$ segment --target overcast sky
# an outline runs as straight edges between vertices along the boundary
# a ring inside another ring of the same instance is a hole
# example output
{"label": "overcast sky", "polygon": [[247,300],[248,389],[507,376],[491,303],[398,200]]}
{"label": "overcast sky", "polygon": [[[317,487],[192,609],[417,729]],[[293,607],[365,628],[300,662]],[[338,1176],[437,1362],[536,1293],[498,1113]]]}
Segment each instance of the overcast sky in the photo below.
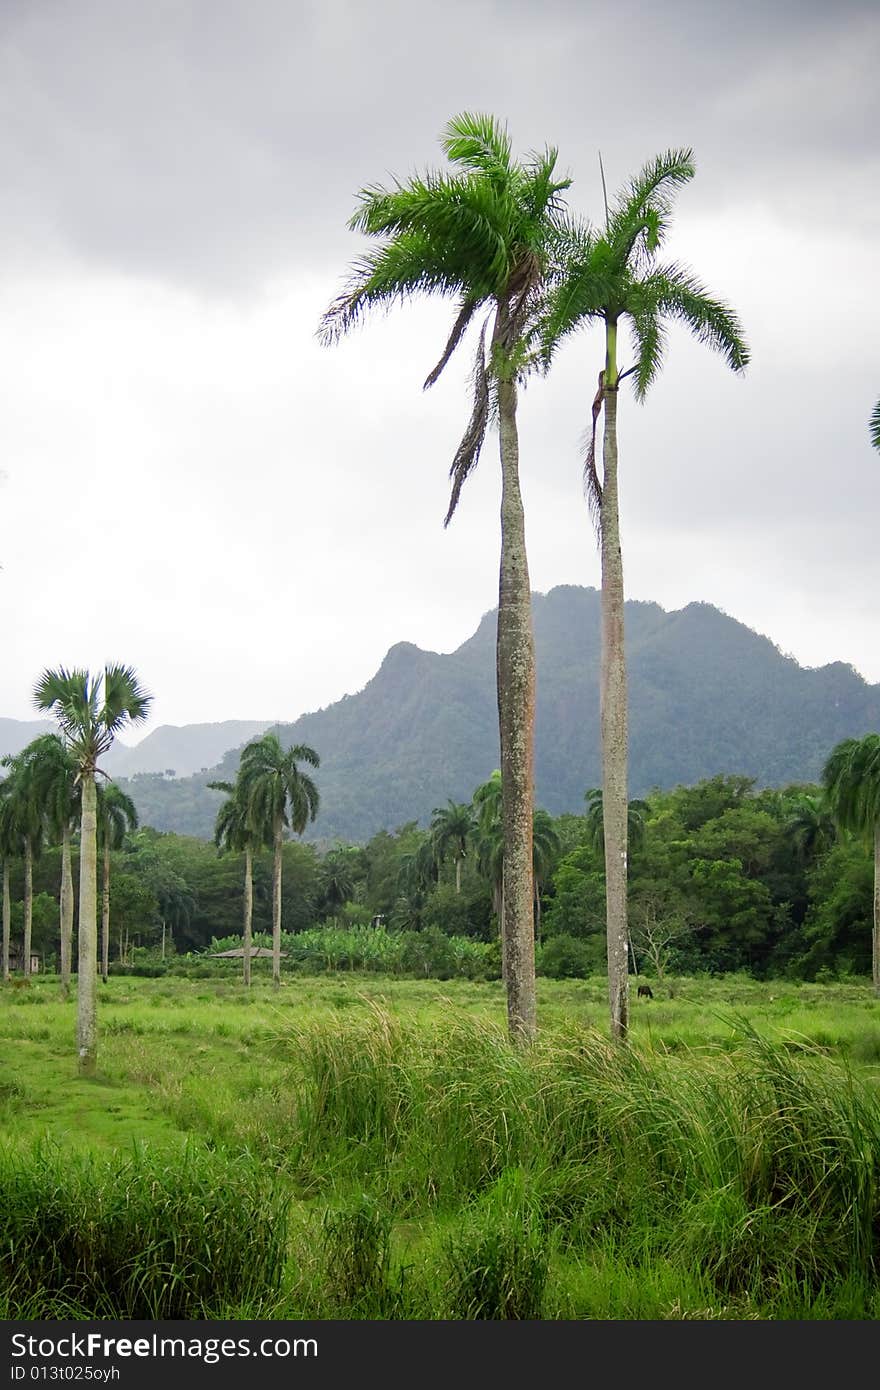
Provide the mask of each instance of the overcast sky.
{"label": "overcast sky", "polygon": [[[642,406],[623,394],[620,415],[621,508],[626,595],[675,608],[704,599],[763,633],[806,666],[841,660],[880,682],[880,457],[869,448],[867,421],[880,392],[880,9],[875,0],[738,1],[450,0],[441,5],[379,0],[0,0],[0,716],[36,719],[29,692],[43,667],[132,663],[156,699],[148,726],[239,718],[290,720],[364,686],[394,641],[452,651],[497,602],[500,478],[494,437],[445,532],[449,465],[468,415],[468,347],[429,394],[420,389],[451,324],[451,306],[426,302],[371,321],[334,349],[319,346],[314,329],[362,246],[346,225],[360,187],[442,164],[439,135],[459,110],[489,111],[507,122],[517,152],[557,145],[573,209],[600,218],[599,149],[613,189],[665,147],[693,146],[698,176],[679,197],[670,249],[740,314],[753,356],[742,379],[676,331],[663,374]],[[599,584],[599,562],[582,496],[580,446],[603,349],[596,330],[571,339],[549,379],[532,382],[520,398],[521,462],[532,589]]]}

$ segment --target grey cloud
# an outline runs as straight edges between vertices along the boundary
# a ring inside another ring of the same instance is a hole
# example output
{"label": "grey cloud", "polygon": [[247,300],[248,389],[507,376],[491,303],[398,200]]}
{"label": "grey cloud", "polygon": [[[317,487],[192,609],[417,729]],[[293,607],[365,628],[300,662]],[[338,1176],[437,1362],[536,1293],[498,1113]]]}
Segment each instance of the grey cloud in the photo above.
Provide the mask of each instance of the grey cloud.
{"label": "grey cloud", "polygon": [[[695,144],[701,169],[692,205],[724,203],[734,178],[739,198],[771,197],[796,215],[801,200],[815,203],[815,188],[803,189],[805,170],[824,163],[822,193],[832,212],[859,172],[876,168],[874,142],[880,17],[874,4],[750,3],[728,6],[675,0],[627,5],[452,0],[448,5],[305,3],[263,0],[239,4],[88,1],[76,4],[6,4],[0,36],[0,172],[7,198],[0,229],[4,245],[19,257],[54,239],[75,254],[128,272],[183,282],[210,291],[246,291],[275,274],[339,266],[354,253],[345,225],[358,187],[440,160],[437,138],[448,115],[461,108],[491,109],[509,120],[516,145],[558,143],[562,162],[578,176],[577,200],[595,207],[595,147],[600,142],[616,183],[664,144]],[[872,223],[877,205],[849,197],[850,215]]]}

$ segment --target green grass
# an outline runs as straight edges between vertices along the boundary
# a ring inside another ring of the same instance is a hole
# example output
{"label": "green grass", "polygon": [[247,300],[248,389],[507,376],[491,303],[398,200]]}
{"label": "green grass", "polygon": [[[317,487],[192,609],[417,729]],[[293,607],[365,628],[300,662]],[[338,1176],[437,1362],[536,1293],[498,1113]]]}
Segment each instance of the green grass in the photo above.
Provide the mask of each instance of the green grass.
{"label": "green grass", "polygon": [[[499,982],[407,980],[349,974],[290,978],[279,991],[260,980],[248,994],[236,980],[114,979],[100,989],[99,1073],[93,1081],[75,1076],[75,1004],[62,1004],[51,978],[0,992],[0,1240],[7,1259],[33,1273],[12,1283],[0,1316],[476,1318],[876,1318],[880,1222],[880,1029],[869,984],[761,985],[741,977],[682,980],[654,987],[654,1001],[632,1001],[632,1047],[617,1050],[608,1043],[605,980],[539,981],[540,1038],[527,1053],[512,1049],[505,1035],[505,996]],[[260,1272],[247,1239],[262,1215],[271,1220],[260,1246],[284,1251]],[[190,1218],[209,1198],[216,1238],[206,1251]],[[227,1271],[208,1286],[198,1270]]]}

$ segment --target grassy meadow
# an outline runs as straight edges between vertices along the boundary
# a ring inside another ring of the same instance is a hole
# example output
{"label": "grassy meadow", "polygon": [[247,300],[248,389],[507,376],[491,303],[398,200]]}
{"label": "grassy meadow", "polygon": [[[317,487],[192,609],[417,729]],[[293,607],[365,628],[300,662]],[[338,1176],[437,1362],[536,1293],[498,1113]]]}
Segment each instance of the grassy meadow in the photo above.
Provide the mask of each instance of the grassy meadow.
{"label": "grassy meadow", "polygon": [[5,1317],[570,1318],[873,1318],[880,1314],[880,1016],[868,983],[760,984],[739,975],[654,983],[654,1000],[632,1000],[632,1047],[609,1046],[605,979],[539,982],[540,1042],[521,1054],[507,1043],[505,994],[501,982],[406,980],[354,974],[291,975],[277,992],[263,975],[246,992],[230,969],[229,979],[113,978],[99,989],[99,1072],[93,1081],[76,1077],[73,1002],[62,1003],[52,976],[0,989],[0,1255]]}

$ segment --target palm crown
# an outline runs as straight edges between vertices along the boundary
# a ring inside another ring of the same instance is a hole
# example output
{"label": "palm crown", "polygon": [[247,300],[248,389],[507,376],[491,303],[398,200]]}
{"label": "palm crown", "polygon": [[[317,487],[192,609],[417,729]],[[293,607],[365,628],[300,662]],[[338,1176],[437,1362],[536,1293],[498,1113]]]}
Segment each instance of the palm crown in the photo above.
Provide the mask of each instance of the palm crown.
{"label": "palm crown", "polygon": [[92,677],[86,670],[45,670],[34,688],[34,700],[37,708],[54,712],[61,729],[71,748],[82,772],[94,773],[99,759],[110,747],[116,734],[129,722],[140,722],[147,717],[152,698],[140,685],[134,668],[108,664],[102,675]]}
{"label": "palm crown", "polygon": [[348,286],[324,314],[319,332],[324,342],[333,342],[354,326],[368,309],[385,308],[423,293],[445,295],[457,301],[459,310],[441,358],[424,382],[427,388],[436,382],[481,306],[495,305],[496,313],[488,365],[485,347],[487,322],[481,330],[475,367],[473,413],[450,469],[453,485],[446,525],[454,514],[463,482],[477,463],[489,420],[492,377],[512,376],[524,368],[523,336],[550,260],[551,249],[561,221],[560,194],[571,181],[554,179],[557,152],[550,148],[521,162],[513,159],[507,130],[490,115],[465,113],[448,122],[441,144],[455,171],[448,173],[429,172],[389,189],[376,184],[363,190],[350,226],[382,242],[356,262]]}

